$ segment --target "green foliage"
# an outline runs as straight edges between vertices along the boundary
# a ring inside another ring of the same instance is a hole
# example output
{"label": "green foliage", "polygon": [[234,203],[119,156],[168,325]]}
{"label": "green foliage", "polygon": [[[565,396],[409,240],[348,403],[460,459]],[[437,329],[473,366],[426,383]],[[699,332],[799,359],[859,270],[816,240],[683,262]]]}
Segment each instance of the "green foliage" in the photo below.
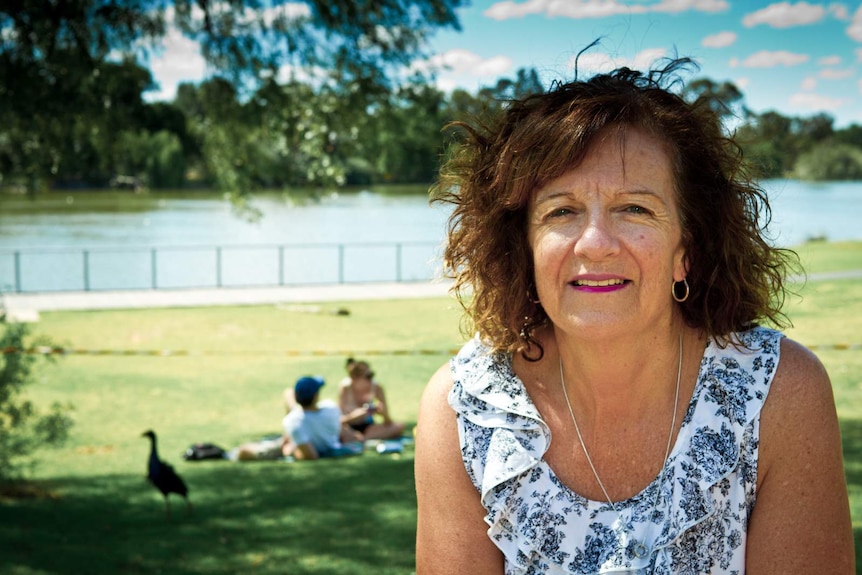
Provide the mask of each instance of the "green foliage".
{"label": "green foliage", "polygon": [[748,122],[737,129],[736,138],[743,149],[747,160],[752,166],[756,176],[765,178],[790,177],[808,180],[853,180],[862,179],[862,170],[859,165],[862,152],[862,127],[855,124],[841,130],[834,130],[832,117],[822,113],[806,118],[790,118],[771,111],[760,115],[751,115]]}
{"label": "green foliage", "polygon": [[781,177],[789,172],[795,160],[795,155],[793,150],[791,128],[791,120],[773,111],[769,111],[754,118],[737,129],[736,138],[744,150],[749,162],[755,166],[758,174],[764,177]]}
{"label": "green foliage", "polygon": [[745,118],[751,117],[751,112],[742,106],[743,94],[734,83],[726,81],[719,84],[708,78],[698,78],[688,83],[683,89],[682,96],[688,101],[701,103],[705,105],[719,118],[725,122],[731,118],[738,116]]}
{"label": "green foliage", "polygon": [[[439,28],[459,27],[455,11],[465,0],[385,0],[370,3],[322,0],[285,4],[274,10],[257,10],[265,4],[259,0],[240,0],[226,4],[177,0],[159,3],[151,11],[142,4],[104,5],[96,0],[82,0],[57,12],[52,19],[42,19],[43,5],[35,0],[16,0],[15,10],[0,5],[0,34],[12,40],[0,45],[0,73],[10,80],[0,85],[0,185],[11,183],[27,186],[31,193],[52,187],[104,187],[119,176],[131,176],[153,188],[178,188],[186,184],[212,187],[227,193],[242,214],[258,217],[250,199],[257,190],[296,186],[338,186],[346,184],[430,183],[458,131],[440,132],[448,122],[483,118],[504,108],[508,101],[543,91],[537,70],[522,68],[473,93],[458,89],[446,95],[420,74],[404,79],[404,66],[422,56],[426,38]],[[862,127],[834,130],[832,117],[822,113],[808,118],[789,118],[775,112],[753,115],[745,106],[742,92],[733,84],[698,77],[682,89],[682,97],[704,103],[728,124],[743,120],[736,134],[757,177],[859,178],[855,153],[836,144],[862,149]],[[212,77],[198,85],[181,84],[174,102],[145,103],[143,95],[154,87],[150,72],[142,63],[142,50],[156,48],[168,29],[170,13],[181,31],[199,43],[211,67]]]}
{"label": "green foliage", "polygon": [[847,144],[831,143],[823,143],[800,155],[796,162],[793,172],[794,177],[804,180],[820,181],[837,180],[862,180],[862,148]]}
{"label": "green foliage", "polygon": [[117,147],[118,161],[116,167],[117,173],[138,178],[148,186],[159,188],[178,188],[183,186],[185,177],[185,162],[181,143],[176,134],[162,130],[155,133],[145,131],[139,132],[121,131]]}
{"label": "green foliage", "polygon": [[[123,169],[117,143],[123,132],[173,132],[180,138],[185,154],[213,152],[209,159],[211,179],[235,195],[237,186],[254,179],[254,164],[225,162],[228,150],[215,151],[215,145],[248,141],[257,135],[245,129],[237,141],[230,129],[192,150],[181,128],[168,116],[143,113],[142,92],[153,87],[150,72],[140,64],[149,50],[157,50],[168,32],[168,14],[181,32],[198,42],[211,70],[243,98],[283,68],[304,69],[311,78],[314,70],[329,70],[336,84],[370,94],[382,92],[401,69],[419,55],[429,35],[438,28],[459,28],[456,12],[465,0],[384,0],[368,4],[345,0],[311,0],[274,6],[260,0],[241,0],[234,2],[196,2],[192,0],[106,3],[99,0],[83,0],[59,3],[45,18],[45,4],[39,0],[18,0],[0,5],[0,73],[5,80],[0,87],[0,179],[23,182],[32,193],[58,183],[104,183]],[[148,171],[152,181],[172,180],[176,169],[174,158],[159,158]],[[325,165],[310,168],[313,175],[332,173],[337,180],[337,163],[329,154],[309,156]],[[227,115],[217,113],[219,126]],[[225,99],[227,106],[237,101]]]}
{"label": "green foliage", "polygon": [[4,330],[0,338],[0,349],[3,353],[0,357],[0,482],[17,477],[23,465],[22,461],[28,460],[37,449],[47,445],[60,445],[65,439],[72,422],[66,413],[67,409],[55,401],[47,414],[41,414],[33,402],[21,397],[23,388],[32,382],[34,364],[39,356],[22,352],[27,349],[25,341],[28,330],[25,324],[11,324],[0,321],[0,329]]}

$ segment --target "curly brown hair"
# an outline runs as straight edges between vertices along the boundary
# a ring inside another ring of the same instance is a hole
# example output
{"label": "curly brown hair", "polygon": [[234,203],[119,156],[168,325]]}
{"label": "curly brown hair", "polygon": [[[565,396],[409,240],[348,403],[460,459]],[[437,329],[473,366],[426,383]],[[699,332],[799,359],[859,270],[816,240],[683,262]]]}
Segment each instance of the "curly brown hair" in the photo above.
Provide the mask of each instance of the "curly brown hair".
{"label": "curly brown hair", "polygon": [[535,294],[533,257],[527,238],[527,211],[533,192],[579,164],[599,132],[611,129],[639,128],[669,145],[688,267],[689,298],[679,306],[686,323],[720,339],[765,320],[781,328],[789,323],[781,311],[786,293],[786,275],[798,260],[794,252],[770,246],[764,233],[772,215],[766,193],[750,178],[739,146],[723,132],[720,119],[704,100],[690,103],[670,90],[680,81],[678,72],[693,65],[689,58],[667,60],[664,66],[644,73],[626,68],[554,86],[548,92],[509,102],[498,116],[487,121],[457,122],[449,125],[464,131],[460,141],[452,150],[432,191],[432,201],[453,204],[444,256],[445,273],[456,281],[453,289],[472,324],[463,326],[465,332],[473,329],[496,350],[521,353],[535,359],[543,354],[533,335],[535,330],[549,321]]}

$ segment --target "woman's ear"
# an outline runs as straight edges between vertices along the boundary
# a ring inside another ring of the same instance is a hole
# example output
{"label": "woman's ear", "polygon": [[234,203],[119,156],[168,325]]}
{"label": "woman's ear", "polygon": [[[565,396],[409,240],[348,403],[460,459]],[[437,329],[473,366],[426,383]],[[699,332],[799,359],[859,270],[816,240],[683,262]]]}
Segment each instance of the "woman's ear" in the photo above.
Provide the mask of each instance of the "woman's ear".
{"label": "woman's ear", "polygon": [[680,246],[679,250],[675,255],[674,259],[673,280],[676,281],[683,281],[688,275],[690,267],[688,256],[684,247]]}

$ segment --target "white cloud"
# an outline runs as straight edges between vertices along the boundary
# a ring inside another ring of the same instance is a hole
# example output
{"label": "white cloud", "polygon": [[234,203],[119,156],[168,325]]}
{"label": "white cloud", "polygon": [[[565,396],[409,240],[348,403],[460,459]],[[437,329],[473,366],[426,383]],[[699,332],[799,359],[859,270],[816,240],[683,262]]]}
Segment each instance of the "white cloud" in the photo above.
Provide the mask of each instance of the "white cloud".
{"label": "white cloud", "polygon": [[513,68],[513,61],[509,57],[500,55],[489,58],[484,58],[470,51],[463,49],[453,49],[446,52],[435,55],[428,59],[414,64],[414,68],[421,71],[434,70],[441,70],[451,74],[463,74],[477,77],[482,76],[498,77],[505,74]]}
{"label": "white cloud", "polygon": [[822,70],[819,74],[819,76],[824,79],[832,80],[836,80],[848,78],[854,75],[854,69],[841,69],[829,68]]}
{"label": "white cloud", "polygon": [[838,3],[834,3],[829,6],[829,11],[836,19],[840,20],[844,20],[848,19],[848,11],[846,6]]}
{"label": "white cloud", "polygon": [[841,57],[837,55],[833,55],[831,56],[823,57],[818,60],[818,64],[822,66],[835,66],[841,64]]}
{"label": "white cloud", "polygon": [[438,89],[446,93],[450,93],[460,86],[454,78],[438,78],[436,81],[436,85]]}
{"label": "white cloud", "polygon": [[483,13],[486,17],[496,20],[504,20],[523,17],[528,15],[543,14],[547,16],[562,16],[576,19],[599,18],[623,14],[642,13],[646,11],[645,7],[639,6],[628,6],[613,0],[586,1],[582,0],[561,1],[557,0],[528,0],[520,3],[510,0],[505,0],[492,5]]}
{"label": "white cloud", "polygon": [[713,13],[725,11],[729,8],[729,3],[724,0],[662,0],[657,4],[648,8],[651,11],[677,13],[692,10],[696,11]]}
{"label": "white cloud", "polygon": [[862,42],[862,6],[860,6],[854,14],[850,24],[846,30],[847,36],[858,42]]}
{"label": "white cloud", "polygon": [[801,83],[801,87],[803,90],[810,91],[815,89],[817,85],[817,80],[814,76],[805,77]]}
{"label": "white cloud", "polygon": [[809,4],[804,1],[795,4],[788,2],[781,2],[770,5],[765,8],[749,14],[744,17],[742,21],[743,25],[750,28],[762,24],[777,28],[785,28],[815,23],[823,19],[827,12],[823,6]]}
{"label": "white cloud", "polygon": [[701,43],[704,47],[715,48],[723,48],[731,45],[736,41],[737,35],[733,32],[727,31],[723,31],[704,38]]}
{"label": "white cloud", "polygon": [[[631,59],[619,57],[613,57],[604,53],[586,53],[581,55],[577,60],[577,64],[579,72],[596,73],[605,73],[620,67],[626,66],[635,70],[647,70],[657,60],[666,55],[666,49],[662,48],[646,49],[638,53]],[[575,62],[575,57],[569,61],[569,68],[574,70]]]}
{"label": "white cloud", "polygon": [[746,77],[741,77],[732,81],[739,89],[743,91],[749,86],[750,82],[750,78]]}
{"label": "white cloud", "polygon": [[657,60],[665,56],[667,51],[663,48],[653,48],[649,49],[646,49],[638,53],[631,61],[630,67],[639,70],[643,70],[648,68]]}
{"label": "white cloud", "polygon": [[543,9],[539,2],[532,1],[521,4],[511,1],[496,2],[483,12],[484,16],[498,21],[523,17],[527,15],[540,13]]}
{"label": "white cloud", "polygon": [[810,60],[808,55],[792,53],[787,51],[772,51],[762,50],[751,55],[741,62],[737,58],[732,59],[730,64],[732,67],[739,65],[749,68],[769,68],[779,66],[794,66]]}
{"label": "white cloud", "polygon": [[207,65],[200,51],[200,47],[198,43],[185,37],[175,28],[170,28],[162,43],[163,48],[158,55],[150,57],[149,67],[154,79],[159,85],[158,90],[147,94],[146,99],[152,101],[170,101],[175,97],[178,84],[184,82],[199,82],[205,78],[207,71]]}
{"label": "white cloud", "polygon": [[798,93],[793,95],[789,98],[789,102],[793,107],[804,108],[814,110],[834,110],[847,103],[843,100],[811,93]]}
{"label": "white cloud", "polygon": [[[148,55],[149,67],[154,79],[159,85],[158,89],[144,95],[148,101],[169,101],[174,99],[178,84],[185,82],[197,83],[205,79],[208,73],[208,66],[200,51],[200,44],[187,38],[173,25],[169,25],[161,46]],[[282,16],[290,20],[310,17],[310,10],[306,4],[298,2],[287,2],[274,8],[268,9],[262,14],[247,11],[240,16],[243,22],[251,21],[255,16],[262,15],[266,24],[271,24],[276,17]],[[191,15],[193,20],[202,20],[204,15],[202,10],[193,2]],[[166,9],[165,18],[168,23],[173,22],[175,15],[175,8],[171,6]],[[290,68],[280,70],[279,78],[287,78],[290,74]],[[294,75],[303,73],[294,70]]]}
{"label": "white cloud", "polygon": [[686,11],[717,12],[726,11],[729,7],[727,0],[660,0],[649,3],[628,4],[619,0],[526,0],[520,3],[513,0],[505,0],[492,5],[483,13],[486,17],[496,20],[504,20],[524,17],[530,15],[542,14],[548,17],[565,17],[575,19],[602,18],[619,15],[631,15],[651,12],[666,13],[677,13]]}
{"label": "white cloud", "polygon": [[309,17],[312,15],[309,7],[307,4],[298,2],[288,2],[267,10],[277,14],[281,14],[290,19],[299,19]]}

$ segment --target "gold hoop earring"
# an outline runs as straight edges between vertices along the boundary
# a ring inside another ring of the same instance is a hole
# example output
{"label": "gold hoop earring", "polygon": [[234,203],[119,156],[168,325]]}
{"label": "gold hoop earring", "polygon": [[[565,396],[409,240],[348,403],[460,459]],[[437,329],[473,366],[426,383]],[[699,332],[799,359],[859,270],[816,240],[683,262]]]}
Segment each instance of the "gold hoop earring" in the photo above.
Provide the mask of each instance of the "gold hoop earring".
{"label": "gold hoop earring", "polygon": [[[675,281],[672,283],[672,287],[671,292],[674,300],[679,303],[685,302],[688,298],[690,294],[690,289],[686,279],[684,278],[681,282]],[[677,286],[681,283],[683,285],[685,290],[684,295],[680,296],[678,294],[678,290]]]}

